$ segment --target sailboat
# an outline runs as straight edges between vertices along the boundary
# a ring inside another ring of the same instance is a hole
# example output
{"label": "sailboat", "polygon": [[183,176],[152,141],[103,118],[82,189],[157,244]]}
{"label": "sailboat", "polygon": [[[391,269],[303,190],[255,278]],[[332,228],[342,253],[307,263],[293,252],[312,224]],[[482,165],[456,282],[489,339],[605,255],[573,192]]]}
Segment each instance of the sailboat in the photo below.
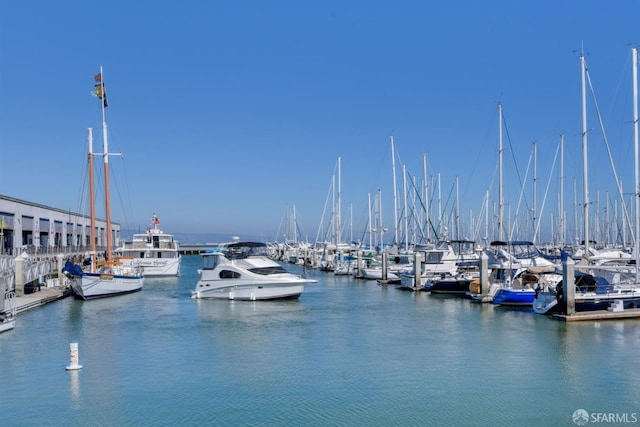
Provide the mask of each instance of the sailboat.
{"label": "sailboat", "polygon": [[[627,309],[640,307],[640,276],[638,252],[638,245],[640,241],[640,201],[636,196],[634,260],[626,264],[618,265],[597,265],[591,264],[576,266],[574,306],[576,312],[603,310],[619,311]],[[587,148],[586,101],[586,75],[587,71],[585,57],[581,53],[582,114],[583,187],[584,191],[584,219],[583,219],[585,242],[584,252],[588,255],[590,251],[588,210],[589,200],[588,195]],[[545,291],[536,291],[533,307],[534,311],[539,314],[549,314],[559,311],[567,314],[567,304],[563,290],[561,281],[555,289],[549,289]],[[633,70],[634,149],[635,189],[640,185],[640,178],[638,122],[638,101],[637,76],[638,54],[637,48],[632,48]],[[589,274],[595,271],[606,271],[613,272],[614,283],[610,283],[605,277]],[[624,284],[619,278],[626,275],[636,276]]]}
{"label": "sailboat", "polygon": [[144,280],[143,269],[138,266],[124,265],[119,261],[113,258],[110,207],[108,157],[113,154],[108,151],[107,129],[105,111],[107,104],[103,70],[101,66],[100,73],[94,76],[95,82],[94,93],[101,101],[103,141],[103,151],[105,190],[105,199],[106,233],[107,248],[102,262],[97,262],[95,227],[95,200],[93,162],[93,145],[92,128],[88,129],[89,161],[89,179],[91,230],[91,259],[89,271],[85,271],[79,266],[67,261],[63,271],[70,279],[72,289],[77,299],[87,300],[135,292],[142,289]]}

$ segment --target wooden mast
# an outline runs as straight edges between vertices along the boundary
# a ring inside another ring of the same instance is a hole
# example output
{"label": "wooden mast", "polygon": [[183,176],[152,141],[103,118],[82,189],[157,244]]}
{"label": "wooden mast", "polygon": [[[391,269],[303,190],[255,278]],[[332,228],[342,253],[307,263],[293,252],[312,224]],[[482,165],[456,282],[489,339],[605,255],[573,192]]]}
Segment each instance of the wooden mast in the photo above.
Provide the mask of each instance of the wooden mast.
{"label": "wooden mast", "polygon": [[93,142],[92,128],[88,128],[88,152],[89,187],[90,209],[90,223],[91,231],[90,229],[91,247],[91,273],[95,272],[96,251],[95,212],[95,194],[94,187]]}

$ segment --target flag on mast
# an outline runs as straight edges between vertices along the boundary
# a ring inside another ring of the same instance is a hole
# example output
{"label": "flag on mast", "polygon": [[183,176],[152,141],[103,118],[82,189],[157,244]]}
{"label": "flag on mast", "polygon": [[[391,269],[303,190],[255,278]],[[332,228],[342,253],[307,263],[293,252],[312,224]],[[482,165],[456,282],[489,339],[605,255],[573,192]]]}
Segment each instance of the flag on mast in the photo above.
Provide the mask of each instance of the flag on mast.
{"label": "flag on mast", "polygon": [[101,73],[97,73],[99,74],[94,75],[94,80],[99,83],[94,85],[94,89],[92,93],[95,96],[101,99],[104,107],[108,107],[108,102],[107,102],[105,86]]}

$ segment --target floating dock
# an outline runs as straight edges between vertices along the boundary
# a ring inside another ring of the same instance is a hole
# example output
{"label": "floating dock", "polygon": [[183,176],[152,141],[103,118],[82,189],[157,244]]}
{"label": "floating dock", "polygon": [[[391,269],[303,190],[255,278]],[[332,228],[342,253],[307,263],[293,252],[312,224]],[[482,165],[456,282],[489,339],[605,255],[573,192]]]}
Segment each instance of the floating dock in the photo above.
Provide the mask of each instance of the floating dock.
{"label": "floating dock", "polygon": [[634,318],[640,318],[640,309],[627,309],[619,311],[600,310],[594,311],[578,312],[572,315],[558,314],[553,314],[553,319],[562,320],[568,322],[602,320],[616,320]]}

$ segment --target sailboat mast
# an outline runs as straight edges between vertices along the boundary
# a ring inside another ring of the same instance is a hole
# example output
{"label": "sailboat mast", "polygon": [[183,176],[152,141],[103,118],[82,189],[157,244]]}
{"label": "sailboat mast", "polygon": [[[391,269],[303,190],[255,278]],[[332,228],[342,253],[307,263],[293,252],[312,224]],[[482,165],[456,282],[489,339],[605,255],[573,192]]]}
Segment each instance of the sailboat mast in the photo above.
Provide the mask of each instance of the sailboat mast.
{"label": "sailboat mast", "polygon": [[401,168],[403,176],[403,186],[404,212],[403,216],[404,220],[404,233],[405,251],[408,251],[408,242],[409,238],[408,231],[408,216],[407,193],[406,170],[406,165],[403,164]]}
{"label": "sailboat mast", "polygon": [[342,241],[342,235],[341,212],[341,157],[337,157],[338,181],[337,206],[336,211],[337,209],[336,218],[337,216],[336,225],[336,245]]}
{"label": "sailboat mast", "polygon": [[88,128],[88,158],[89,188],[90,210],[90,223],[91,231],[90,229],[91,243],[91,273],[95,272],[96,243],[95,234],[95,193],[94,189],[93,142],[92,128]]}
{"label": "sailboat mast", "polygon": [[640,252],[638,246],[638,242],[640,242],[640,176],[639,153],[639,133],[638,122],[639,118],[638,105],[638,73],[637,69],[638,61],[638,48],[632,48],[633,69],[633,119],[634,141],[634,155],[635,177],[635,234],[634,251],[636,264],[636,283],[638,283],[640,278],[640,272],[638,268],[640,265]]}
{"label": "sailboat mast", "polygon": [[498,216],[498,240],[501,241],[503,240],[503,215],[504,211],[503,192],[503,157],[502,134],[502,104],[500,103],[498,104],[499,114],[499,175]]}
{"label": "sailboat mast", "polygon": [[559,217],[560,226],[559,228],[560,242],[564,247],[565,241],[565,225],[564,202],[564,135],[561,135],[560,144],[560,182],[559,197],[560,199],[559,204],[560,208]]}
{"label": "sailboat mast", "polygon": [[538,234],[539,230],[537,228],[537,143],[535,140],[533,143],[533,179],[533,243],[539,243]]}
{"label": "sailboat mast", "polygon": [[109,258],[111,256],[112,248],[110,204],[109,166],[108,156],[109,157],[107,130],[105,107],[104,97],[106,97],[105,88],[105,80],[102,66],[100,70],[102,93],[101,106],[102,120],[103,146],[103,158],[105,186],[105,205],[106,227],[106,234],[107,248],[106,253]]}
{"label": "sailboat mast", "polygon": [[457,175],[455,179],[456,193],[456,218],[455,216],[456,222],[456,239],[460,239],[461,237],[460,222],[460,216],[459,195],[459,178]]}
{"label": "sailboat mast", "polygon": [[398,211],[396,179],[395,160],[395,152],[394,141],[393,136],[390,136],[391,147],[392,165],[393,190],[394,214],[394,244],[398,244],[398,219],[397,215]]}
{"label": "sailboat mast", "polygon": [[582,101],[582,140],[583,174],[583,212],[584,244],[585,255],[589,257],[589,205],[588,182],[587,144],[586,101],[586,61],[583,53],[580,55],[581,67],[581,79]]}
{"label": "sailboat mast", "polygon": [[424,200],[425,222],[426,226],[427,240],[429,241],[431,237],[430,221],[428,189],[427,161],[426,153],[422,155],[423,162],[423,179],[424,187],[423,196]]}
{"label": "sailboat mast", "polygon": [[369,228],[368,226],[369,236],[369,248],[373,247],[372,246],[372,226],[371,219],[372,221],[371,215],[371,211],[372,207],[371,202],[371,194],[367,192],[368,202],[368,220]]}

